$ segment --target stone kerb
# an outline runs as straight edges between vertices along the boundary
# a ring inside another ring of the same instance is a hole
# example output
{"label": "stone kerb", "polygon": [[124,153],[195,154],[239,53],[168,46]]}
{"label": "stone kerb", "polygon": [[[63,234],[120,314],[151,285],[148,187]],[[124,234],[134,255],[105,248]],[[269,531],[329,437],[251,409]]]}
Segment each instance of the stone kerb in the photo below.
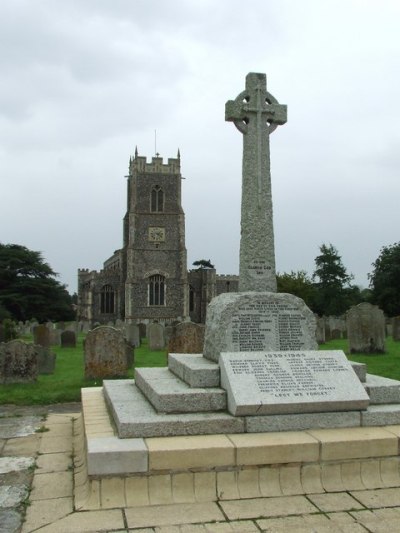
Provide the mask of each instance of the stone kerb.
{"label": "stone kerb", "polygon": [[225,293],[214,298],[208,306],[203,356],[218,363],[220,352],[273,351],[296,350],[316,350],[318,346],[316,340],[316,323],[315,316],[302,300],[294,295],[282,293],[267,293],[247,292],[243,293]]}

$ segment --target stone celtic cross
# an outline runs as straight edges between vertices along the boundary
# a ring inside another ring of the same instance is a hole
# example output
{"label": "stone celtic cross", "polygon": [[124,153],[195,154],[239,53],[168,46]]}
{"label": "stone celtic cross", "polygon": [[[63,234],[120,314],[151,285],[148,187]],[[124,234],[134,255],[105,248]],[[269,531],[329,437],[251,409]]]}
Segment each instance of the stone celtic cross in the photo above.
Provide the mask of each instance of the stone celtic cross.
{"label": "stone celtic cross", "polygon": [[243,151],[240,262],[239,291],[267,291],[276,292],[276,280],[273,223],[270,169],[269,136],[278,126],[284,124],[287,120],[287,106],[279,104],[277,100],[266,90],[266,74],[250,73],[246,76],[246,89],[238,95],[236,99],[226,102],[225,111],[225,120],[233,122],[237,128],[243,135]]}

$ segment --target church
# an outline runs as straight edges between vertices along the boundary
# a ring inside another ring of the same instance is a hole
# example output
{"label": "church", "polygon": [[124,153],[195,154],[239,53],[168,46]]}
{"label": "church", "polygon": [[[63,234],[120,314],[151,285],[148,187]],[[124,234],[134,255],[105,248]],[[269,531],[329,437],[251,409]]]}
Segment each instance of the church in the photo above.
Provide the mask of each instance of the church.
{"label": "church", "polygon": [[127,209],[123,222],[123,246],[104,262],[101,271],[78,270],[78,320],[86,320],[94,324],[106,324],[120,319],[130,323],[148,323],[156,321],[166,325],[187,320],[204,324],[207,305],[213,297],[221,293],[238,291],[238,275],[217,275],[215,268],[201,268],[187,271],[187,255],[185,241],[185,218],[181,198],[181,165],[179,149],[176,158],[168,158],[166,164],[158,154],[148,163],[146,157],[139,156],[136,148],[134,156],[130,158],[127,185]]}

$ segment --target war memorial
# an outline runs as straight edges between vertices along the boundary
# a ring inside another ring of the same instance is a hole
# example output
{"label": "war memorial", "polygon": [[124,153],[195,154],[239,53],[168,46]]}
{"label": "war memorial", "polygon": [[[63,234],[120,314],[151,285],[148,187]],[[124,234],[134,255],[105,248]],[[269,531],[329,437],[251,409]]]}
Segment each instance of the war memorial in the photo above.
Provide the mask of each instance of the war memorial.
{"label": "war memorial", "polygon": [[81,390],[83,415],[76,435],[75,508],[80,510],[233,500],[290,494],[320,493],[364,487],[376,475],[384,487],[399,486],[400,382],[366,374],[365,365],[350,363],[342,351],[317,351],[315,317],[301,299],[289,294],[278,294],[276,290],[269,137],[276,128],[286,123],[288,110],[267,91],[265,74],[248,73],[245,88],[235,99],[226,102],[225,119],[233,123],[243,137],[243,165],[239,292],[220,294],[208,305],[203,354],[169,354],[168,368],[137,368],[134,380],[105,380],[102,387]]}

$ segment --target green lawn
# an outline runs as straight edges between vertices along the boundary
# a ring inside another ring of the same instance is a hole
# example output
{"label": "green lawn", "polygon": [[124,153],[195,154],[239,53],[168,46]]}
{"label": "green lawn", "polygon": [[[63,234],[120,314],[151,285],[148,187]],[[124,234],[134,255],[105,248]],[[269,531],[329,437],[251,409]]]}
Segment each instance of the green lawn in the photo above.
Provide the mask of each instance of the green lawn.
{"label": "green lawn", "polygon": [[[52,349],[57,355],[56,367],[54,375],[40,375],[36,383],[30,384],[0,385],[0,404],[15,404],[20,405],[45,404],[80,401],[80,391],[82,387],[101,386],[101,380],[86,380],[82,377],[84,373],[83,354],[83,335],[79,335],[77,348],[62,348],[55,345]],[[348,357],[354,361],[366,363],[369,373],[400,380],[400,342],[395,342],[389,337],[386,341],[387,353],[382,355],[359,355],[354,354]],[[159,367],[166,366],[167,362],[166,351],[149,351],[146,338],[141,346],[135,350],[135,367]],[[333,340],[319,347],[324,350],[338,350],[348,351],[347,340]],[[130,369],[128,377],[134,377],[134,369]],[[31,336],[23,339],[31,343]]]}

